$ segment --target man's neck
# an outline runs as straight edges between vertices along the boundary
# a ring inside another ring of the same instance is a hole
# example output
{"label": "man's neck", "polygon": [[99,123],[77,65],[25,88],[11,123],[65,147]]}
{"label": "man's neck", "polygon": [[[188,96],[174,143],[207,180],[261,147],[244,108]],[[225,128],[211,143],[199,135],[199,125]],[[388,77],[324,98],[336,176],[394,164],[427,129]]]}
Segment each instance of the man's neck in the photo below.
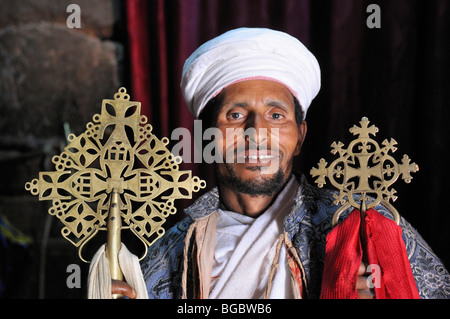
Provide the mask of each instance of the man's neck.
{"label": "man's neck", "polygon": [[242,193],[237,193],[233,190],[226,186],[222,185],[219,189],[220,191],[221,201],[227,210],[235,212],[252,217],[257,217],[265,211],[270,205],[273,201],[276,195],[270,196],[258,196],[250,195]]}
{"label": "man's neck", "polygon": [[222,205],[225,206],[225,209],[231,211],[248,216],[256,218],[267,210],[277,197],[286,185],[286,181],[281,188],[276,192],[272,195],[269,196],[265,195],[257,196],[244,193],[238,192],[231,187],[225,184],[219,184],[219,189],[221,201]]}

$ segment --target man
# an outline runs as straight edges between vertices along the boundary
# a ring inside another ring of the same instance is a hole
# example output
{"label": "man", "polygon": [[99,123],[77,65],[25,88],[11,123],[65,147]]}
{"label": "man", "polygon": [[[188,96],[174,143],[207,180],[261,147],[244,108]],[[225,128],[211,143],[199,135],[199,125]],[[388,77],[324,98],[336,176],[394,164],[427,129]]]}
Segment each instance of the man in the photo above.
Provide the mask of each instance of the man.
{"label": "man", "polygon": [[[221,132],[222,139],[215,141],[223,160],[215,163],[218,186],[207,193],[186,210],[187,218],[177,224],[152,246],[141,265],[150,298],[318,298],[321,293],[327,236],[331,229],[331,217],[338,207],[333,204],[333,191],[315,188],[308,184],[304,176],[292,172],[294,157],[299,155],[307,130],[305,118],[308,107],[320,89],[320,70],[316,59],[298,40],[284,33],[267,29],[252,29],[243,28],[230,31],[204,44],[185,63],[181,85],[186,102],[193,114]],[[416,231],[402,218],[400,224],[412,272],[421,298],[448,298],[450,294],[450,276],[440,261]],[[368,283],[366,264],[362,261],[354,278],[349,278],[359,298],[373,298],[373,291]],[[123,283],[115,283],[112,292],[121,291],[130,296],[130,289],[121,290]],[[378,212],[389,217],[390,213],[379,206]],[[234,133],[231,144],[229,137],[230,132]],[[232,158],[225,158],[227,154],[233,154]]]}

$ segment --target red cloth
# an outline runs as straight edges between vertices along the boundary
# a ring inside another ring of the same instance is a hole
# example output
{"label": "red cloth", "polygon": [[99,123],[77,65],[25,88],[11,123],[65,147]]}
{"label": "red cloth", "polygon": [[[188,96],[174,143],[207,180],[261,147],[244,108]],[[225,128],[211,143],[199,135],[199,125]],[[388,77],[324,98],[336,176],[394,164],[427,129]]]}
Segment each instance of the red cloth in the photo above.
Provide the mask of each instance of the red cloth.
{"label": "red cloth", "polygon": [[141,114],[147,115],[152,119],[151,109],[150,84],[149,67],[150,63],[148,51],[148,28],[146,23],[148,18],[148,2],[143,0],[137,0],[133,1],[126,1],[127,26],[129,41],[130,63],[130,71],[132,86],[132,100],[141,102]]}
{"label": "red cloth", "polygon": [[[416,299],[420,298],[407,255],[405,245],[401,236],[402,232],[400,227],[393,221],[383,216],[372,208],[366,212],[365,225],[367,244],[364,250],[367,257],[367,263],[381,273],[378,277],[373,272],[373,278],[379,279],[374,288],[376,299]],[[362,260],[362,250],[359,232],[360,222],[360,212],[355,209],[345,220],[334,228],[327,236],[326,251],[321,294],[320,299],[357,299],[356,285],[358,269]]]}

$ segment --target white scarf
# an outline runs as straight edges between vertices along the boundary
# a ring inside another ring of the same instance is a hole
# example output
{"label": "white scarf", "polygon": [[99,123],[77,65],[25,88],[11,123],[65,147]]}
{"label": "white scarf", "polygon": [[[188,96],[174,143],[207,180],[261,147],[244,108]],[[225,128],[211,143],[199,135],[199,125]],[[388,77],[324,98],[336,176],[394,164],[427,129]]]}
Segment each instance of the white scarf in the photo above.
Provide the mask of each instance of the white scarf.
{"label": "white scarf", "polygon": [[[276,254],[276,247],[283,230],[283,218],[288,214],[299,185],[293,176],[272,205],[261,215],[257,219],[237,213],[219,209],[215,240],[215,248],[209,299],[226,299],[259,299],[263,297],[268,283],[270,270]],[[294,298],[288,265],[286,259],[286,250],[282,244],[278,262],[278,268],[271,283],[272,287],[267,298]]]}
{"label": "white scarf", "polygon": [[[108,259],[106,257],[105,245],[102,245],[92,259],[89,271],[88,280],[88,299],[112,299],[111,286],[111,278]],[[119,263],[126,281],[136,292],[136,299],[148,299],[148,295],[145,283],[139,262],[138,257],[130,252],[127,248],[124,243],[121,243],[121,248],[119,252]]]}

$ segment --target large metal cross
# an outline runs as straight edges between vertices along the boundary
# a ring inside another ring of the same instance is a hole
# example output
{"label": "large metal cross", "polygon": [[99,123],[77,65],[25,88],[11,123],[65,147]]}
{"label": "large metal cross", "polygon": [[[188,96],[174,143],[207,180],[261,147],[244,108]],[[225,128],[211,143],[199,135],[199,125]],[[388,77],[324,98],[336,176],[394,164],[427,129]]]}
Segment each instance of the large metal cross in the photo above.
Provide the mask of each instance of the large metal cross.
{"label": "large metal cross", "polygon": [[93,116],[93,122],[88,123],[85,132],[78,136],[71,134],[67,137],[69,143],[61,154],[52,158],[56,171],[39,173],[39,177],[25,184],[25,188],[41,200],[48,200],[52,202],[49,213],[57,217],[64,225],[61,232],[63,236],[79,249],[79,256],[84,261],[81,248],[101,230],[108,230],[108,238],[106,254],[111,264],[115,264],[114,272],[110,266],[113,279],[121,279],[117,258],[121,242],[120,233],[122,229],[129,229],[144,243],[146,248],[163,235],[165,231],[162,227],[168,216],[176,212],[174,201],[178,199],[191,198],[193,192],[197,192],[206,186],[205,182],[197,177],[192,177],[190,171],[179,171],[181,157],[172,155],[166,146],[170,141],[166,138],[159,139],[152,134],[152,126],[147,123],[147,117],[140,114],[141,103],[132,101],[124,88],[120,88],[113,100],[103,99],[101,113]]}

